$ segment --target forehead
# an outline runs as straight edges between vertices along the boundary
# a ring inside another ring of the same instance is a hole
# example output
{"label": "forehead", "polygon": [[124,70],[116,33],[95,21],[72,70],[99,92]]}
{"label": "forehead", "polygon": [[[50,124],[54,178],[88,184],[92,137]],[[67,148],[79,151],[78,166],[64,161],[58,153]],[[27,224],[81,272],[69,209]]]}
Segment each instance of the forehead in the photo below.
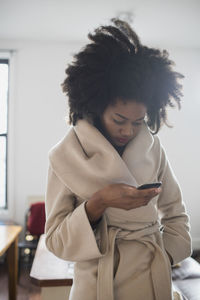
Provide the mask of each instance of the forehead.
{"label": "forehead", "polygon": [[126,101],[126,102],[119,99],[119,100],[116,101],[115,104],[108,106],[107,110],[108,112],[113,114],[117,113],[122,115],[128,118],[129,119],[133,119],[137,118],[142,117],[146,114],[146,107],[144,104],[137,102],[133,100],[129,101]]}

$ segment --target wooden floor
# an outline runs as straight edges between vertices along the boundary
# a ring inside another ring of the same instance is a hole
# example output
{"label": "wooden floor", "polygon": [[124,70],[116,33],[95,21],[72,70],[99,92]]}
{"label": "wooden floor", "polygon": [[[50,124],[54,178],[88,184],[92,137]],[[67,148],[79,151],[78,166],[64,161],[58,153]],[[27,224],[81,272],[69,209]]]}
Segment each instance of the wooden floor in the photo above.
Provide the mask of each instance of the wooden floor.
{"label": "wooden floor", "polygon": [[[17,288],[17,300],[41,300],[40,295],[40,287],[36,286],[37,285],[32,284],[31,280],[29,276],[30,272],[30,265],[22,265],[21,269],[20,276]],[[7,268],[5,263],[0,263],[0,300],[7,300],[8,298],[8,285]]]}

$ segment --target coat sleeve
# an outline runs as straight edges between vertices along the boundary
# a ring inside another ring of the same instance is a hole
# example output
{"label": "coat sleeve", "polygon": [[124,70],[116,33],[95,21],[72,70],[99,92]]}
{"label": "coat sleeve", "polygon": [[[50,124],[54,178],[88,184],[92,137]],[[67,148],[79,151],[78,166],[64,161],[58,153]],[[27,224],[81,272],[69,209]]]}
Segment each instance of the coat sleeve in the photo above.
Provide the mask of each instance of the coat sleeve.
{"label": "coat sleeve", "polygon": [[61,181],[56,175],[51,166],[49,166],[45,204],[46,210],[46,223],[45,227],[46,241],[46,245],[48,250],[57,256],[65,260],[74,261],[83,261],[101,257],[106,253],[107,247],[107,230],[106,221],[104,216],[98,225],[99,229],[102,233],[102,237],[101,244],[97,243],[95,235],[89,222],[85,208],[85,202],[81,203],[78,207],[75,207],[76,200],[75,196]]}
{"label": "coat sleeve", "polygon": [[186,212],[185,206],[182,199],[182,194],[178,183],[167,158],[164,150],[161,146],[161,165],[159,177],[159,180],[162,181],[162,191],[160,196],[158,200],[158,207],[161,224],[163,225],[162,236],[163,234],[163,241],[165,249],[172,259],[174,264],[178,263],[187,257],[191,255],[191,239],[189,231],[190,231],[189,218]]}

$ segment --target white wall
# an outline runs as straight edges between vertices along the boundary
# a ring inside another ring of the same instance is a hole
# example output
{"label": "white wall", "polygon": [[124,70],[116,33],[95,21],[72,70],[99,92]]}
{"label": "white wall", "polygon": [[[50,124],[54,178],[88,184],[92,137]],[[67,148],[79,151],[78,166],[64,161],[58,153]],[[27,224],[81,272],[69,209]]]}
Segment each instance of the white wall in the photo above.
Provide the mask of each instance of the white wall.
{"label": "white wall", "polygon": [[22,224],[24,220],[24,213],[27,206],[27,196],[32,195],[44,195],[45,191],[48,160],[47,157],[49,149],[65,134],[68,128],[65,121],[65,117],[67,113],[67,100],[63,93],[60,85],[65,77],[65,68],[69,62],[73,51],[79,51],[81,44],[47,43],[31,42],[0,41],[1,49],[16,49],[11,61],[11,93],[9,101],[10,112],[9,125],[9,145],[8,196],[9,210],[6,212],[1,212],[0,217],[13,219]]}
{"label": "white wall", "polygon": [[[54,43],[5,41],[1,41],[1,49],[16,49],[12,62],[9,132],[9,182],[8,186],[9,196],[9,212],[0,215],[1,218],[13,218],[18,222],[22,224],[24,220],[24,214],[28,195],[40,195],[45,194],[47,167],[48,163],[47,154],[51,146],[55,144],[66,132],[68,128],[64,120],[67,113],[65,97],[62,93],[60,84],[65,77],[64,70],[67,64],[72,58],[71,53],[79,50],[83,43]],[[198,190],[200,162],[199,153],[200,143],[199,124],[200,100],[198,88],[200,68],[199,64],[200,58],[200,50],[179,48],[169,48],[172,59],[176,61],[177,70],[186,75],[184,81],[184,95],[182,111],[174,110],[170,112],[169,119],[174,125],[174,129],[163,128],[159,134],[162,142],[165,147],[175,173],[181,185],[185,202],[191,219],[192,235],[195,247],[200,244],[200,220],[198,214],[199,195]]]}
{"label": "white wall", "polygon": [[164,126],[159,135],[166,150],[171,163],[182,189],[184,199],[191,221],[191,229],[194,247],[200,247],[200,219],[199,215],[200,199],[198,188],[200,184],[200,102],[200,92],[199,88],[200,80],[200,49],[186,49],[180,48],[178,49],[171,49],[170,53],[176,63],[176,67],[178,71],[185,75],[185,77],[182,81],[183,85],[183,92],[184,96],[182,102],[182,108],[179,112],[177,109],[170,110],[168,119],[170,120],[174,127],[171,129]]}

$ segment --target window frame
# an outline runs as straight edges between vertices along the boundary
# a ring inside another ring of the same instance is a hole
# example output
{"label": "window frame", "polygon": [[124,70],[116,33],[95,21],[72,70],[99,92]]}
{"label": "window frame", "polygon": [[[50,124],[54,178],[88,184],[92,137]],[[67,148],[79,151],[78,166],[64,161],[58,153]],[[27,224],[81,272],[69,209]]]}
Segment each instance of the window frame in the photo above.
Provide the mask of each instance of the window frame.
{"label": "window frame", "polygon": [[5,54],[0,52],[0,64],[7,64],[8,66],[8,83],[7,102],[7,113],[6,120],[7,124],[6,128],[6,132],[2,133],[0,133],[0,137],[4,136],[6,141],[6,149],[5,153],[6,157],[5,164],[6,165],[5,168],[5,205],[1,207],[0,206],[0,210],[8,210],[8,138],[9,132],[8,134],[9,128],[8,129],[9,121],[9,98],[10,80],[9,81],[10,73],[10,59],[8,53],[6,56],[8,57],[4,58]]}

